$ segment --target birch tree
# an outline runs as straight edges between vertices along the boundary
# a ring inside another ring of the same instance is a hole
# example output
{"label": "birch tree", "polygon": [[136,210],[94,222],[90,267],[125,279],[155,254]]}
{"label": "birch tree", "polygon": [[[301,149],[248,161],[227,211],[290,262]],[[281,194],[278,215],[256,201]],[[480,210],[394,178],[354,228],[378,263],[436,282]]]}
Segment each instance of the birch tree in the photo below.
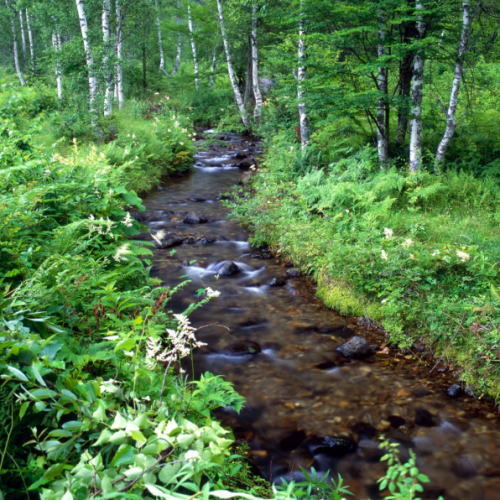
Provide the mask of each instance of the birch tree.
{"label": "birch tree", "polygon": [[28,8],[26,8],[25,11],[26,20],[26,24],[28,36],[28,42],[30,59],[30,63],[31,71],[35,72],[36,68],[35,61],[35,55],[34,40],[32,28],[31,17]]}
{"label": "birch tree", "polygon": [[222,0],[217,0],[218,20],[220,30],[223,42],[227,65],[228,74],[232,88],[235,100],[243,125],[248,129],[249,127],[249,122],[247,112],[245,108],[241,92],[237,82],[235,73],[228,39],[225,24],[222,2]]}
{"label": "birch tree", "polygon": [[252,87],[255,100],[254,117],[255,121],[259,123],[261,116],[263,102],[259,79],[259,68],[258,45],[258,41],[257,37],[258,31],[258,8],[254,1],[252,8],[251,31],[250,41],[251,45],[252,77]]}
{"label": "birch tree", "polygon": [[23,57],[23,60],[26,61],[27,59],[27,47],[26,40],[25,27],[23,11],[22,9],[18,11],[21,40],[21,45]]}
{"label": "birch tree", "polygon": [[21,70],[19,58],[17,39],[16,27],[14,15],[11,5],[9,0],[5,0],[5,5],[9,19],[9,23],[11,32],[12,52],[13,59],[15,71],[18,78],[21,86],[25,86],[26,83]]}
{"label": "birch tree", "polygon": [[[176,49],[176,53],[175,57],[172,71],[172,75],[175,75],[178,71],[180,66],[182,54],[182,35],[179,30],[177,33]],[[180,9],[180,5],[179,0],[176,0],[176,11],[175,22],[177,27],[180,25],[181,21],[179,13]]]}
{"label": "birch tree", "polygon": [[387,167],[388,159],[388,111],[387,107],[388,91],[388,69],[383,59],[386,53],[385,42],[386,35],[385,18],[385,12],[381,8],[378,13],[378,35],[377,54],[379,61],[379,65],[377,79],[377,87],[380,94],[377,104],[377,145],[379,165],[382,170]]}
{"label": "birch tree", "polygon": [[161,26],[160,5],[159,0],[155,0],[156,20],[157,34],[159,50],[160,58],[159,67],[160,71],[166,75],[165,58],[164,48],[163,43],[163,38]]}
{"label": "birch tree", "polygon": [[305,32],[305,24],[304,1],[300,0],[299,7],[299,20],[298,43],[298,57],[297,80],[297,92],[299,121],[299,127],[301,147],[304,152],[309,142],[309,126],[305,99],[304,84],[306,73],[306,55]]}
{"label": "birch tree", "polygon": [[75,0],[78,14],[80,28],[84,49],[88,76],[89,92],[89,107],[91,115],[92,127],[97,128],[98,109],[97,107],[98,81],[95,72],[95,68],[93,55],[88,33],[88,27],[87,18],[85,12],[84,0]]}
{"label": "birch tree", "polygon": [[192,51],[194,74],[195,83],[195,87],[198,91],[199,87],[199,66],[198,59],[196,42],[194,32],[193,20],[192,17],[191,2],[188,0],[187,5],[188,23],[188,27],[190,38],[190,42]]}
{"label": "birch tree", "polygon": [[455,131],[456,125],[456,113],[458,102],[459,93],[464,67],[464,60],[467,49],[471,25],[471,12],[470,14],[471,5],[470,1],[462,1],[462,29],[460,38],[455,66],[453,79],[448,108],[446,115],[446,127],[443,135],[437,148],[435,162],[436,173],[440,166],[444,161],[447,149]]}
{"label": "birch tree", "polygon": [[[422,159],[422,110],[424,67],[424,61],[421,46],[416,51],[413,61],[412,93],[411,98],[412,103],[411,108],[410,136],[409,157],[409,167],[410,171],[415,172],[421,169]],[[419,40],[423,40],[425,33],[425,24],[423,18],[423,11],[424,9],[423,0],[415,0],[415,11],[417,16],[416,25]]]}
{"label": "birch tree", "polygon": [[103,0],[102,17],[103,50],[103,69],[105,86],[104,107],[104,116],[109,116],[112,114],[113,96],[113,75],[111,63],[112,63],[111,53],[112,49],[110,27],[111,0]]}
{"label": "birch tree", "polygon": [[62,104],[63,96],[63,91],[62,70],[60,56],[61,58],[61,39],[59,31],[57,26],[52,33],[52,44],[55,57],[55,63],[54,68],[55,72],[56,84],[58,100],[59,104]]}
{"label": "birch tree", "polygon": [[123,108],[124,104],[123,75],[123,15],[121,5],[121,0],[115,0],[115,13],[116,29],[115,52],[116,56],[115,71],[115,90],[119,110]]}

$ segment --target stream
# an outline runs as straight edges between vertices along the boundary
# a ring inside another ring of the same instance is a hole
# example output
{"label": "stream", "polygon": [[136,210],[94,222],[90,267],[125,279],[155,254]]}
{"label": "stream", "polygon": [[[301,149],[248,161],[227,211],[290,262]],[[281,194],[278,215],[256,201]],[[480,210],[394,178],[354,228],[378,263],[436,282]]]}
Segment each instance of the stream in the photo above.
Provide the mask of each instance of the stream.
{"label": "stream", "polygon": [[[342,475],[356,498],[380,498],[376,480],[384,474],[385,465],[380,463],[379,436],[384,435],[400,443],[403,458],[407,458],[410,448],[416,452],[419,469],[431,478],[423,497],[432,499],[442,495],[448,500],[495,500],[500,498],[500,456],[498,449],[500,430],[494,408],[458,390],[446,392],[453,381],[439,364],[422,362],[421,357],[384,347],[384,335],[366,321],[343,317],[326,307],[315,297],[313,283],[288,264],[280,262],[266,250],[251,248],[245,228],[227,218],[228,211],[219,199],[246,175],[238,165],[248,169],[258,145],[238,135],[227,135],[225,142],[196,153],[194,170],[188,175],[170,180],[145,198],[146,211],[139,218],[162,243],[155,251],[153,274],[170,287],[188,279],[192,282],[174,296],[170,304],[174,312],[181,312],[196,299],[195,290],[210,287],[221,292],[220,296],[191,315],[192,322],[198,328],[197,337],[208,345],[195,354],[196,371],[223,374],[247,400],[244,410],[239,414],[226,410],[217,412],[218,418],[233,430],[237,439],[248,443],[250,458],[262,475],[271,480],[302,479],[300,468],[310,468]],[[357,334],[382,348],[371,347],[375,353],[356,359],[344,356],[335,349]]]}

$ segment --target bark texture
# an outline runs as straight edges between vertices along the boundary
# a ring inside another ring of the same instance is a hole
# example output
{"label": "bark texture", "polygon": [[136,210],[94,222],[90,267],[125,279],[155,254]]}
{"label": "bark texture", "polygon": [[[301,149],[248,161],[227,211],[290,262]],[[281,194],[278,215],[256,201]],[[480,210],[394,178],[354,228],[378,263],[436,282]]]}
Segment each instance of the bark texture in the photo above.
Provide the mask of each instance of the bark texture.
{"label": "bark texture", "polygon": [[124,102],[123,77],[123,32],[122,28],[123,24],[123,16],[121,6],[121,0],[115,0],[116,33],[115,50],[116,54],[115,75],[115,92],[119,110],[123,108]]}
{"label": "bark texture", "polygon": [[190,42],[192,51],[195,87],[198,91],[199,87],[199,66],[198,59],[196,42],[194,32],[194,28],[192,16],[191,4],[188,0],[187,10],[188,16],[188,26],[190,38]]}
{"label": "bark texture", "polygon": [[377,79],[377,87],[380,94],[377,104],[377,146],[379,163],[380,169],[386,169],[389,157],[388,144],[389,140],[388,135],[388,108],[387,104],[388,96],[388,68],[382,60],[385,55],[386,50],[385,45],[386,34],[385,21],[385,13],[380,11],[378,15],[378,22],[379,26],[378,35],[377,55],[379,59],[379,65]]}
{"label": "bark texture", "polygon": [[111,0],[103,0],[102,19],[103,48],[104,52],[103,57],[103,69],[105,85],[104,108],[104,116],[109,116],[112,114],[113,100],[113,73],[111,65],[112,58],[111,57],[112,48],[111,41],[110,24],[111,4]]}
{"label": "bark texture", "polygon": [[56,84],[58,100],[59,104],[61,104],[63,99],[63,89],[62,70],[60,58],[61,50],[61,38],[58,30],[56,28],[52,33],[52,42],[53,48],[55,55],[55,64],[54,68],[55,72]]}
{"label": "bark texture", "polygon": [[26,17],[26,22],[28,37],[29,48],[30,58],[30,66],[33,73],[36,69],[35,60],[34,39],[32,30],[31,25],[31,17],[29,13],[29,11],[26,7],[25,11]]}
{"label": "bark texture", "polygon": [[251,48],[252,74],[252,82],[253,94],[255,99],[254,118],[256,122],[259,122],[261,117],[263,101],[260,87],[259,74],[258,40],[257,38],[258,32],[258,8],[254,5],[252,9],[252,14],[251,37],[250,36]]}
{"label": "bark texture", "polygon": [[[172,71],[172,74],[175,75],[178,71],[181,63],[182,53],[182,35],[179,31],[177,34],[176,53]],[[177,12],[175,21],[177,26],[179,26],[181,22],[179,12],[180,8],[180,4],[179,0],[176,0],[176,10]]]}
{"label": "bark texture", "polygon": [[5,6],[7,10],[9,18],[9,22],[11,31],[12,43],[12,52],[15,71],[19,80],[21,86],[25,86],[26,83],[21,70],[19,58],[19,54],[18,50],[16,28],[14,14],[11,8],[10,0],[5,0]]}
{"label": "bark texture", "polygon": [[25,29],[23,10],[18,10],[20,29],[21,39],[21,43],[23,58],[24,61],[26,61],[27,55],[27,47]]}
{"label": "bark texture", "polygon": [[[409,170],[415,172],[421,169],[422,161],[422,103],[423,95],[424,61],[420,47],[415,54],[413,62],[412,97],[410,132]],[[423,8],[424,10],[423,0],[416,0],[415,5],[415,9],[417,16],[416,26],[419,40],[423,39],[425,35],[425,24],[423,20]]]}
{"label": "bark texture", "polygon": [[462,27],[454,73],[449,103],[446,116],[446,127],[442,138],[437,148],[435,162],[436,162],[436,171],[444,161],[447,149],[455,131],[456,125],[456,113],[460,88],[463,72],[465,55],[467,50],[471,24],[471,6],[469,1],[462,2]]}
{"label": "bark texture", "polygon": [[163,43],[163,39],[161,27],[160,8],[159,0],[155,0],[156,16],[156,20],[157,34],[159,50],[160,57],[159,68],[162,73],[166,74],[165,60],[165,56]]}
{"label": "bark texture", "polygon": [[305,64],[306,58],[305,29],[305,18],[303,1],[301,0],[300,4],[299,21],[298,54],[297,85],[298,110],[299,114],[299,128],[301,145],[302,151],[306,148],[309,142],[309,125],[305,100],[304,83],[306,75],[306,68]]}
{"label": "bark texture", "polygon": [[234,70],[231,53],[226,31],[223,11],[222,0],[217,0],[218,18],[219,26],[223,42],[227,65],[228,73],[234,96],[241,120],[243,124],[246,128],[249,128],[249,122],[248,117],[240,90],[238,84]]}

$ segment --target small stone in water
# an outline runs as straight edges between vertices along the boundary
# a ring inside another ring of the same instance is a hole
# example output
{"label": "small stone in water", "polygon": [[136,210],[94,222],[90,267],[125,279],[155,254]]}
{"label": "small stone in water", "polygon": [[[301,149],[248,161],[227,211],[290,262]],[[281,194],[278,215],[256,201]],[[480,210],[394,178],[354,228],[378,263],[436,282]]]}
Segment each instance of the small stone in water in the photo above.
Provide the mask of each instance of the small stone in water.
{"label": "small stone in water", "polygon": [[183,223],[187,224],[191,224],[193,225],[207,222],[206,218],[202,216],[198,216],[195,212],[190,212],[183,218]]}
{"label": "small stone in water", "polygon": [[227,261],[223,263],[222,263],[217,272],[217,274],[223,277],[230,277],[235,275],[239,273],[241,271],[240,270],[239,266],[235,263],[231,261]]}
{"label": "small stone in water", "polygon": [[458,384],[454,384],[450,386],[449,386],[446,391],[447,395],[452,398],[456,398],[460,396],[463,392],[461,386]]}
{"label": "small stone in water", "polygon": [[272,287],[281,287],[285,285],[287,280],[281,277],[273,277],[268,283],[269,286]]}
{"label": "small stone in water", "polygon": [[293,268],[291,269],[289,269],[286,271],[286,275],[291,278],[297,278],[301,276],[301,273],[299,269]]}
{"label": "small stone in water", "polygon": [[348,358],[362,358],[368,356],[373,353],[371,347],[366,339],[359,336],[355,336],[340,346],[335,349],[344,356]]}
{"label": "small stone in water", "polygon": [[437,424],[435,420],[435,418],[428,410],[421,408],[417,408],[415,414],[415,424],[421,426],[425,427],[429,427],[436,426]]}
{"label": "small stone in water", "polygon": [[313,438],[309,443],[309,451],[314,454],[324,454],[335,457],[341,457],[356,450],[357,445],[352,439],[343,437],[325,436],[319,438]]}

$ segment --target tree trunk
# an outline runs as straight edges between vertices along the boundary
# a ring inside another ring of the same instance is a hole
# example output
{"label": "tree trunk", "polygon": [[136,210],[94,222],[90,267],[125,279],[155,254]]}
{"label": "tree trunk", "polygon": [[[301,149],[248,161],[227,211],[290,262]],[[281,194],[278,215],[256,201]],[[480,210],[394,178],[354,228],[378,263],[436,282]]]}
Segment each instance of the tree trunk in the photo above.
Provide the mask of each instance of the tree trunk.
{"label": "tree trunk", "polygon": [[123,19],[121,7],[121,0],[116,0],[115,6],[116,26],[116,36],[115,49],[116,53],[115,76],[115,87],[116,97],[118,104],[118,108],[122,110],[124,103],[123,78],[122,51],[123,53],[123,34],[122,29],[123,23]]}
{"label": "tree trunk", "polygon": [[31,25],[31,17],[30,17],[28,9],[26,8],[25,10],[28,38],[30,58],[30,62],[31,72],[35,72],[36,69],[35,62],[34,39],[32,30]]}
{"label": "tree trunk", "polygon": [[95,74],[94,57],[93,59],[92,49],[88,34],[88,25],[83,0],[75,0],[78,13],[80,29],[82,37],[88,74],[89,92],[89,107],[91,115],[92,126],[97,129],[98,110],[97,106],[98,82]]}
{"label": "tree trunk", "polygon": [[240,90],[236,79],[228,40],[225,28],[224,16],[223,13],[222,0],[217,0],[218,16],[218,20],[224,47],[226,57],[228,73],[234,96],[239,112],[242,123],[248,130],[249,126],[249,122],[248,117]]}
{"label": "tree trunk", "polygon": [[309,128],[306,104],[305,101],[305,94],[303,86],[305,80],[306,72],[305,62],[306,58],[305,31],[305,17],[303,0],[301,0],[300,3],[299,22],[298,51],[297,89],[298,106],[299,118],[299,126],[301,146],[303,152],[309,143]]}
{"label": "tree trunk", "polygon": [[[413,62],[412,97],[410,132],[409,170],[415,172],[421,169],[422,161],[422,101],[423,95],[424,61],[421,48],[416,51]],[[415,5],[415,10],[418,17],[416,22],[416,26],[419,40],[423,40],[425,33],[425,25],[423,19],[423,0],[416,0]]]}
{"label": "tree trunk", "polygon": [[62,71],[60,58],[61,52],[61,41],[60,34],[56,28],[52,33],[52,43],[55,56],[55,72],[56,82],[58,101],[61,106],[63,97],[63,90]]}
{"label": "tree trunk", "polygon": [[380,11],[378,17],[378,22],[379,26],[378,35],[377,55],[379,59],[379,64],[377,80],[377,85],[380,96],[377,105],[377,147],[380,169],[386,169],[389,158],[388,153],[388,128],[387,124],[388,120],[387,106],[388,96],[388,71],[384,61],[380,61],[385,55],[385,41],[386,35],[385,20],[385,16],[384,12]]}
{"label": "tree trunk", "polygon": [[160,71],[166,75],[165,58],[163,43],[163,37],[162,35],[161,24],[160,7],[159,0],[155,0],[156,16],[157,35],[158,41],[160,60],[159,67]]}
{"label": "tree trunk", "polygon": [[105,85],[104,110],[104,116],[109,116],[112,114],[113,98],[113,73],[111,65],[111,54],[112,48],[110,30],[110,22],[111,0],[103,0],[102,19],[103,47],[104,54],[103,55],[103,70]]}
{"label": "tree trunk", "polygon": [[26,38],[24,20],[23,11],[22,9],[18,11],[20,26],[21,41],[21,45],[23,57],[23,58],[24,63],[27,59],[27,49]]}
{"label": "tree trunk", "polygon": [[15,70],[21,86],[25,86],[26,83],[21,70],[19,59],[16,31],[15,20],[14,16],[9,0],[5,0],[5,6],[8,13],[12,39],[12,51],[13,59]]}
{"label": "tree trunk", "polygon": [[400,101],[398,107],[398,117],[397,142],[400,146],[404,144],[408,126],[408,120],[409,116],[408,109],[408,102],[410,94],[413,71],[413,61],[414,53],[408,53],[403,58],[400,64],[399,73],[399,95]]}
{"label": "tree trunk", "polygon": [[440,166],[444,161],[447,149],[455,131],[456,125],[456,112],[461,81],[463,72],[464,60],[467,48],[471,25],[470,2],[465,0],[462,4],[462,30],[458,50],[448,108],[446,116],[446,126],[445,131],[437,149],[435,161],[435,168],[437,173]]}
{"label": "tree trunk", "polygon": [[146,44],[144,41],[142,44],[142,78],[143,96],[145,96],[147,91],[148,86],[147,75],[147,53]]}
{"label": "tree trunk", "polygon": [[257,19],[258,10],[255,4],[252,9],[252,17],[251,38],[250,36],[251,46],[252,72],[252,84],[255,101],[254,116],[255,122],[259,123],[261,116],[263,102],[259,79],[259,65],[258,50],[257,35],[258,17]]}
{"label": "tree trunk", "polygon": [[191,4],[189,0],[187,5],[188,21],[188,27],[190,36],[190,40],[192,52],[194,73],[195,85],[196,90],[200,89],[199,88],[199,68],[197,52],[197,48],[194,33],[193,21],[192,19]]}
{"label": "tree trunk", "polygon": [[215,81],[215,77],[217,62],[217,47],[214,47],[212,51],[212,55],[210,67],[210,78],[209,82],[211,87],[213,87]]}
{"label": "tree trunk", "polygon": [[[177,35],[176,54],[172,71],[172,75],[175,75],[178,71],[180,66],[182,54],[182,36],[180,32],[178,32]],[[181,22],[180,17],[178,13],[180,9],[180,4],[178,0],[176,2],[176,8],[177,12],[176,17],[176,25],[179,26]]]}

